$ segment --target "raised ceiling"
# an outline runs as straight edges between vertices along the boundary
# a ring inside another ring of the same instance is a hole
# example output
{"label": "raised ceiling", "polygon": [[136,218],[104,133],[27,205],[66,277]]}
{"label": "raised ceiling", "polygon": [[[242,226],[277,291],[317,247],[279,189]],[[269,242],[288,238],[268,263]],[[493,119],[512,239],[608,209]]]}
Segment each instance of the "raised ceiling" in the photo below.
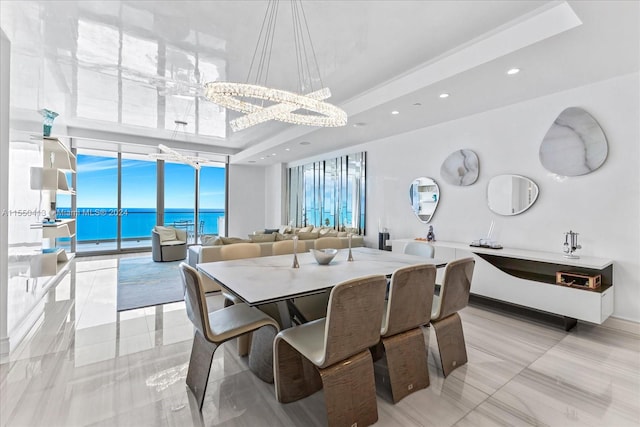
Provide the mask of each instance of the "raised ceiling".
{"label": "raised ceiling", "polygon": [[[233,133],[226,122],[238,114],[220,108],[202,98],[202,83],[216,79],[245,82],[267,1],[5,1],[0,2],[1,27],[12,43],[11,94],[13,127],[20,128],[37,118],[36,109],[49,108],[60,112],[66,135],[82,138],[155,144],[158,138],[175,148],[230,154],[232,163],[264,165],[292,161],[401,133],[639,70],[640,9],[638,1],[321,1],[307,1],[303,3],[323,82],[334,93],[329,101],[347,110],[350,124],[341,128],[321,129],[271,122]],[[271,61],[269,86],[293,91],[292,81],[296,78],[288,0],[282,1]],[[512,66],[522,69],[517,75],[505,74]]]}

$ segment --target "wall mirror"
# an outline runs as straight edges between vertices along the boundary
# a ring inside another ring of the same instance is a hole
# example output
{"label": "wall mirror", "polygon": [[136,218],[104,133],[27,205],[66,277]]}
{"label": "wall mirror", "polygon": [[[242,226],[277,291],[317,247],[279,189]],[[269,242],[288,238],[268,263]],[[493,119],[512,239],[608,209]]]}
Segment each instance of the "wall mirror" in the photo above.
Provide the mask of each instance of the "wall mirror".
{"label": "wall mirror", "polygon": [[492,178],[489,182],[487,188],[487,199],[490,210],[501,215],[516,215],[522,213],[532,206],[538,196],[539,190],[537,184],[530,179],[523,176],[515,175],[499,175]]}
{"label": "wall mirror", "polygon": [[412,183],[410,189],[410,200],[412,208],[417,218],[423,223],[427,223],[431,220],[433,216],[439,201],[439,188],[436,182],[432,178],[422,177],[418,177]]}
{"label": "wall mirror", "polygon": [[606,159],[608,152],[607,140],[601,128],[594,118],[586,111],[577,107],[571,107],[564,110],[556,119],[542,141],[539,152],[540,161],[545,168],[551,172],[564,176],[575,176],[584,175],[594,171],[600,167]]}

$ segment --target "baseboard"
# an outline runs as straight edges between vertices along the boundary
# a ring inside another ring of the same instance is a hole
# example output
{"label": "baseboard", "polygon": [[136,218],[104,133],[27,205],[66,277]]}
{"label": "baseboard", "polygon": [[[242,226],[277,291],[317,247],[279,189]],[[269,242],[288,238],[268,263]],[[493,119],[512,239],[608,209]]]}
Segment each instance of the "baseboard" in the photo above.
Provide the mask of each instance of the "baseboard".
{"label": "baseboard", "polygon": [[611,316],[600,326],[621,331],[629,333],[636,335],[640,337],[640,323],[630,320]]}

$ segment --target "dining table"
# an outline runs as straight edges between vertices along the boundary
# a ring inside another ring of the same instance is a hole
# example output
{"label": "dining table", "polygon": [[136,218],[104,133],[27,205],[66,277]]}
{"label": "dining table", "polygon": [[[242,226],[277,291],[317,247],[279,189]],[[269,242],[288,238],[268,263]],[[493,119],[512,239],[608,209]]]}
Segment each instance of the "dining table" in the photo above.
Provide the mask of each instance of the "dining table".
{"label": "dining table", "polygon": [[197,269],[203,274],[218,282],[224,290],[232,294],[250,306],[258,306],[271,303],[277,303],[283,329],[292,326],[287,302],[300,297],[326,292],[341,282],[369,275],[382,275],[389,276],[398,268],[419,264],[432,264],[439,268],[446,267],[446,261],[433,258],[397,253],[365,247],[351,248],[353,261],[348,260],[349,249],[341,249],[329,264],[320,266],[311,252],[296,253],[299,267],[293,268],[294,255],[290,254],[197,264]]}

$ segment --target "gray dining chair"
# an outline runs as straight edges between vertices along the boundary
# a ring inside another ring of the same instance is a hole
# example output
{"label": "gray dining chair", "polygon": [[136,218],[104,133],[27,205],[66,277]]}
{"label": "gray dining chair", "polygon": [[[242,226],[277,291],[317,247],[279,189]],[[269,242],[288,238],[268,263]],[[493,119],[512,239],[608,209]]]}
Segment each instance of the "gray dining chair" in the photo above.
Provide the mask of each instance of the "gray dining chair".
{"label": "gray dining chair", "polygon": [[186,380],[186,384],[195,396],[201,411],[202,409],[212,362],[214,354],[217,348],[227,341],[251,332],[255,333],[249,358],[249,368],[262,380],[269,383],[273,381],[273,356],[271,344],[279,329],[278,323],[262,311],[244,304],[237,304],[214,311],[208,313],[206,298],[198,272],[184,262],[179,265],[182,281],[187,313],[188,317],[195,327],[195,332]]}
{"label": "gray dining chair", "polygon": [[310,395],[323,388],[328,421],[328,425],[363,426],[375,423],[378,418],[373,363],[369,348],[380,340],[380,326],[383,314],[386,279],[381,274],[354,279],[340,283],[331,290],[326,318],[320,319],[281,331],[276,337],[274,343],[274,380],[277,400],[282,403],[292,402]]}
{"label": "gray dining chair", "polygon": [[468,305],[471,283],[475,264],[475,260],[470,257],[449,262],[446,267],[439,295],[434,296],[431,313],[431,324],[433,325],[437,340],[443,372],[445,377],[455,369],[467,363],[467,355],[461,319],[458,312]]}
{"label": "gray dining chair", "polygon": [[392,275],[380,332],[382,349],[387,363],[387,377],[383,383],[390,385],[393,403],[397,402],[409,394],[429,386],[429,380],[427,352],[421,327],[429,324],[435,286],[436,268],[434,264],[418,264],[397,269]]}
{"label": "gray dining chair", "polygon": [[434,258],[435,248],[431,245],[427,243],[415,242],[410,242],[406,244],[403,252],[406,254],[421,256],[428,258]]}

